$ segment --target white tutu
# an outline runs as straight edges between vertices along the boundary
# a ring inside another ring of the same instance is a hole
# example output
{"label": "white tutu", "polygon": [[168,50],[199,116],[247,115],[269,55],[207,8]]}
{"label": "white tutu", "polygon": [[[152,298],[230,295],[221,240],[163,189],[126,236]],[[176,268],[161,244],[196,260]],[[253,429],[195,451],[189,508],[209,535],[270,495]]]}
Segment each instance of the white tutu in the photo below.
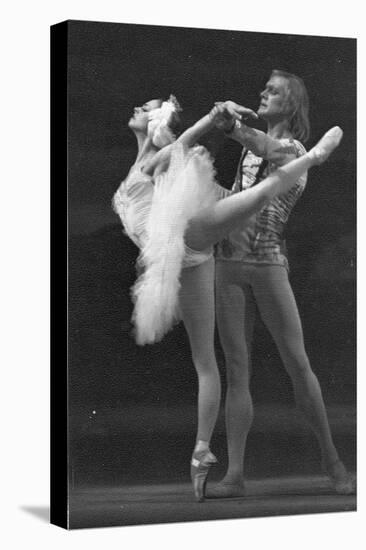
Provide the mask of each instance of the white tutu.
{"label": "white tutu", "polygon": [[137,343],[142,345],[159,341],[179,318],[179,303],[180,275],[186,251],[184,236],[189,220],[205,207],[213,205],[217,199],[217,185],[215,181],[215,171],[208,151],[201,146],[186,150],[180,143],[173,144],[171,160],[168,171],[156,178],[152,203],[145,230],[147,237],[141,251],[139,262],[143,266],[144,270],[132,289],[132,294],[135,305],[132,319],[134,323]]}

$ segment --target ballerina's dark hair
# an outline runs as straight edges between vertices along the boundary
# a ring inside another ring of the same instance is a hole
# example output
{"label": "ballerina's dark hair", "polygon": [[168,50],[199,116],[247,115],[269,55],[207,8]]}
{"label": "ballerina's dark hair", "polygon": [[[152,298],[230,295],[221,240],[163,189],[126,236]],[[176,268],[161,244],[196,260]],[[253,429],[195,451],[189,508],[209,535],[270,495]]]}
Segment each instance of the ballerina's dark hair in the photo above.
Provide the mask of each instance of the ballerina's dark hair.
{"label": "ballerina's dark hair", "polygon": [[310,134],[309,109],[309,97],[303,80],[299,77],[291,73],[280,70],[273,70],[270,76],[279,76],[287,79],[289,91],[287,99],[291,107],[291,117],[289,123],[289,128],[294,138],[304,142],[308,141]]}

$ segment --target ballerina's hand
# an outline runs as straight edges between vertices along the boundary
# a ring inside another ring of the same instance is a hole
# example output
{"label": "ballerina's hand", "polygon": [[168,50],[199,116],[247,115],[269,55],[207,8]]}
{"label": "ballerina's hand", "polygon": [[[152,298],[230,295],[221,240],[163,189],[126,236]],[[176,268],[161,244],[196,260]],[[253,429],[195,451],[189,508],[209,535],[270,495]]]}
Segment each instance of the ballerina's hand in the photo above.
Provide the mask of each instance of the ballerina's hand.
{"label": "ballerina's hand", "polygon": [[214,108],[211,110],[210,115],[211,118],[214,122],[216,127],[220,129],[225,131],[232,127],[235,120],[240,120],[240,115],[236,114],[237,113],[231,114],[223,102],[216,102]]}
{"label": "ballerina's hand", "polygon": [[233,128],[233,126],[236,121],[240,122],[249,118],[258,119],[258,115],[251,109],[242,106],[232,101],[227,101],[223,102],[216,102],[215,105],[210,114],[215,123],[216,127],[222,130],[227,131]]}
{"label": "ballerina's hand", "polygon": [[[228,116],[230,116],[232,120],[245,120],[249,118],[258,119],[258,115],[251,109],[245,107],[230,100],[224,102],[219,104],[224,108]],[[218,105],[217,103],[214,105]]]}

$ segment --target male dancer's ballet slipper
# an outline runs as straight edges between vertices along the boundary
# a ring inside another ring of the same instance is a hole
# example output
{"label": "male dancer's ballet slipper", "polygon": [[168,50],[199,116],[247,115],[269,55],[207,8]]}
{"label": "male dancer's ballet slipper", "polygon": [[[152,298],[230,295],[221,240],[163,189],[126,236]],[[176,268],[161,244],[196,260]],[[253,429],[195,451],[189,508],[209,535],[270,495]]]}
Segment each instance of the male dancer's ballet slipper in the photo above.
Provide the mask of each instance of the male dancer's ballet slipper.
{"label": "male dancer's ballet slipper", "polygon": [[308,153],[314,160],[316,164],[320,164],[324,162],[339,144],[343,136],[343,132],[341,128],[336,126],[328,130],[319,141]]}
{"label": "male dancer's ballet slipper", "polygon": [[355,480],[351,474],[347,471],[343,463],[339,458],[328,466],[323,460],[322,466],[325,473],[327,474],[336,493],[342,495],[347,495],[355,493]]}
{"label": "male dancer's ballet slipper", "polygon": [[242,497],[246,496],[245,485],[242,483],[228,482],[222,481],[206,489],[206,498],[210,499],[219,498],[229,498]]}
{"label": "male dancer's ballet slipper", "polygon": [[190,469],[191,476],[195,497],[198,502],[203,502],[205,498],[205,493],[207,478],[210,468],[213,464],[217,463],[217,460],[210,450],[202,450],[204,451],[194,452],[191,461],[191,471]]}

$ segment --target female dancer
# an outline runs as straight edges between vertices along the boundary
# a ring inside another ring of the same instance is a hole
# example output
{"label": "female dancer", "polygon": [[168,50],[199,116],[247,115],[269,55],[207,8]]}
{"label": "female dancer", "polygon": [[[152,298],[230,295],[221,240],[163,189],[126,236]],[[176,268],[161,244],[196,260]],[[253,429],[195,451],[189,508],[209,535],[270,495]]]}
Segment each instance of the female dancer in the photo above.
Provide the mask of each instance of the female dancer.
{"label": "female dancer", "polygon": [[[198,139],[218,123],[222,114],[218,105],[176,139],[173,133],[179,107],[173,95],[168,101],[152,100],[137,108],[128,125],[135,134],[138,145],[137,159],[114,196],[114,208],[120,216],[127,234],[141,250],[139,261],[145,269],[133,289],[135,304],[133,320],[138,344],[151,343],[161,338],[180,316],[188,333],[193,362],[198,376],[198,423],[196,443],[191,462],[191,475],[195,496],[198,501],[204,500],[205,485],[209,468],[217,460],[208,448],[217,417],[220,400],[220,380],[213,346],[215,317],[214,302],[214,264],[212,246],[275,197],[288,191],[299,176],[312,166],[324,161],[341,140],[342,132],[338,127],[331,129],[309,153],[279,169],[251,190],[225,197],[225,190],[220,191],[214,179],[214,171],[207,151],[200,147],[194,147]],[[253,111],[239,106],[231,113],[237,120],[243,115],[257,117]]]}

